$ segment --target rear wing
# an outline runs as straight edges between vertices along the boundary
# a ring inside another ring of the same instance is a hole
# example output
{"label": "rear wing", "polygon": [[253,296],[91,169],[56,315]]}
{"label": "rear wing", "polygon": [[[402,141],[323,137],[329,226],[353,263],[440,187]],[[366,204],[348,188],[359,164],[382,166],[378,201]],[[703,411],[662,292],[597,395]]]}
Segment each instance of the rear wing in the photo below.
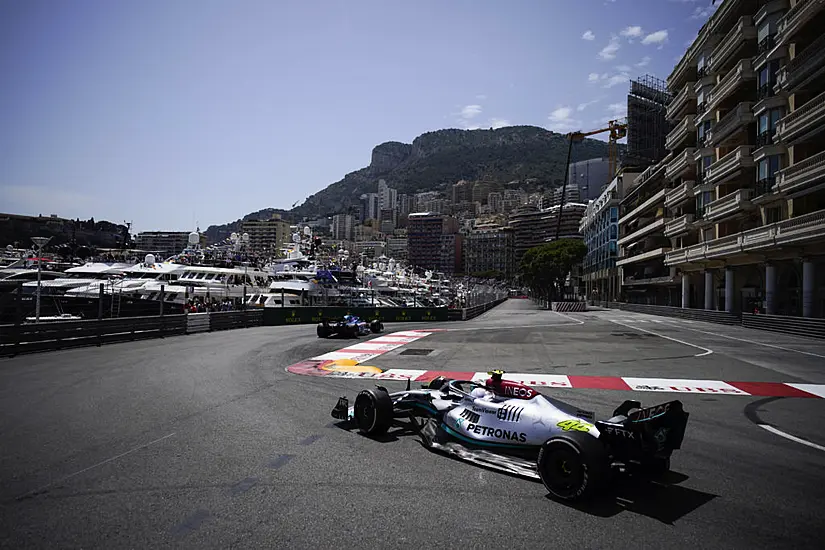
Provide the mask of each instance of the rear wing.
{"label": "rear wing", "polygon": [[646,408],[633,410],[622,421],[616,422],[609,420],[595,422],[601,438],[620,454],[630,458],[642,459],[657,456],[670,456],[671,452],[681,448],[689,415],[684,409],[682,403],[677,400]]}

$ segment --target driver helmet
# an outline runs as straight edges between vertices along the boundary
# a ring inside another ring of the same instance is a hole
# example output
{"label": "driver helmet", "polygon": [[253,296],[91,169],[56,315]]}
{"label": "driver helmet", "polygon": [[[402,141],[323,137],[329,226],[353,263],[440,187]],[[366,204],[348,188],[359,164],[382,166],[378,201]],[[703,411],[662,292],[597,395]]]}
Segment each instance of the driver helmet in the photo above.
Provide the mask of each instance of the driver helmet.
{"label": "driver helmet", "polygon": [[345,315],[343,318],[344,321],[347,322],[351,321],[352,319],[352,315]]}
{"label": "driver helmet", "polygon": [[474,398],[486,398],[491,394],[485,388],[481,387],[475,387],[471,392],[471,396]]}
{"label": "driver helmet", "polygon": [[429,386],[428,384],[428,389],[441,389],[448,381],[447,377],[442,376],[438,376],[429,382]]}

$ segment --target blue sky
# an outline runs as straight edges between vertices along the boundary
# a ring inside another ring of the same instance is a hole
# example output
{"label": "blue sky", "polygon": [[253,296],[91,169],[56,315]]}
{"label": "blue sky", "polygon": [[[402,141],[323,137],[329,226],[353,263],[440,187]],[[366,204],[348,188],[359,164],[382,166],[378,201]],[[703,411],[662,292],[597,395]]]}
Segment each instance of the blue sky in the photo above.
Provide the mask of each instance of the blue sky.
{"label": "blue sky", "polygon": [[0,212],[133,221],[135,230],[186,230],[231,221],[261,207],[288,207],[369,163],[371,148],[389,139],[408,142],[423,132],[442,129],[532,124],[561,132],[595,128],[624,113],[628,79],[648,73],[664,79],[713,9],[708,0],[155,0],[5,0],[0,11]]}

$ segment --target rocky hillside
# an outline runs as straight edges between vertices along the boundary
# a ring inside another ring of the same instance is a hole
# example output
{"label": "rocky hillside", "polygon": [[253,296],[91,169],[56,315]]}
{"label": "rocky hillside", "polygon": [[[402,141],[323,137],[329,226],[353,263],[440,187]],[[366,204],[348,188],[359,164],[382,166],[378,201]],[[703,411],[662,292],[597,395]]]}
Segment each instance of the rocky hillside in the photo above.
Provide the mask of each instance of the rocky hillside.
{"label": "rocky hillside", "polygon": [[[412,144],[393,142],[382,143],[374,148],[369,166],[351,173],[310,197],[303,203],[290,211],[267,209],[247,215],[244,219],[268,218],[275,212],[292,221],[343,212],[356,205],[361,194],[376,191],[378,180],[383,179],[400,193],[412,193],[436,190],[446,190],[448,186],[462,179],[473,180],[487,178],[502,184],[515,180],[531,180],[530,188],[546,189],[562,185],[567,151],[567,141],[564,135],[531,126],[516,126],[492,130],[467,130],[449,129],[425,133],[415,139]],[[598,140],[587,139],[573,147],[573,162],[607,155],[607,143]],[[219,240],[240,227],[241,219],[229,224],[209,227],[206,232],[210,240]]]}

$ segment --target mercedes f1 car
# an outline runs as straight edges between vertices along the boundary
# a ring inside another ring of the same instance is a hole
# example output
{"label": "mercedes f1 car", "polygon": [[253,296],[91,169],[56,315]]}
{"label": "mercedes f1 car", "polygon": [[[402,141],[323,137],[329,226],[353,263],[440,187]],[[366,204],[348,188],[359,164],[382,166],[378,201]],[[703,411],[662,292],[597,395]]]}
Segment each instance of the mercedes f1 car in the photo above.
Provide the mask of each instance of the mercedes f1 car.
{"label": "mercedes f1 car", "polygon": [[346,397],[341,397],[331,413],[333,417],[354,425],[366,436],[380,436],[397,424],[409,424],[420,436],[425,447],[483,466],[539,480],[555,498],[570,501],[586,499],[600,490],[615,473],[633,471],[661,474],[669,470],[671,453],[681,447],[689,415],[678,400],[645,408],[637,401],[625,400],[607,420],[595,420],[594,413],[582,410],[544,395],[529,386],[503,379],[504,371],[496,370],[484,384],[438,377],[420,389],[410,389],[409,379],[406,390],[392,393],[382,386],[361,391],[351,407]]}
{"label": "mercedes f1 car", "polygon": [[324,319],[317,327],[317,336],[320,338],[326,338],[332,336],[342,336],[352,338],[356,338],[360,335],[367,335],[373,333],[379,333],[383,331],[383,323],[378,319],[367,322],[354,315],[345,315],[341,320],[335,321]]}

